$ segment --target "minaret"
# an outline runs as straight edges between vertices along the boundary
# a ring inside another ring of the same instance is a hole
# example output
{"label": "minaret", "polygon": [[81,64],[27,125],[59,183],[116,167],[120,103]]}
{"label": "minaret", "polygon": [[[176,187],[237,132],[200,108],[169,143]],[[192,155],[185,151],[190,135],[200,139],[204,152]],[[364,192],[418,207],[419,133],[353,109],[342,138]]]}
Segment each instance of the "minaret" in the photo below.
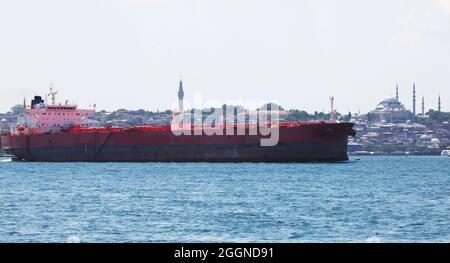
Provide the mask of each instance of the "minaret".
{"label": "minaret", "polygon": [[413,85],[413,115],[416,116],[416,91],[415,82]]}
{"label": "minaret", "polygon": [[399,100],[399,94],[398,83],[396,86],[396,99]]}
{"label": "minaret", "polygon": [[422,116],[425,116],[425,107],[424,96],[422,96]]}
{"label": "minaret", "polygon": [[179,98],[179,112],[182,113],[184,112],[183,103],[184,95],[183,84],[181,79],[179,82],[179,83],[178,100]]}
{"label": "minaret", "polygon": [[441,98],[439,94],[438,101],[438,112],[441,112]]}

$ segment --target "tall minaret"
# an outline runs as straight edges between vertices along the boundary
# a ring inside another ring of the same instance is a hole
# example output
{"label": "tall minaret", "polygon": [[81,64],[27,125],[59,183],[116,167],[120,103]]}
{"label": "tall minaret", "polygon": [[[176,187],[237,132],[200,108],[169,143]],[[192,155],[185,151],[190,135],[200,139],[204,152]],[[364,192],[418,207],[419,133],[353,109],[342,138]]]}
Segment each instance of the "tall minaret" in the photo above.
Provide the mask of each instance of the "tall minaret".
{"label": "tall minaret", "polygon": [[413,115],[416,116],[416,91],[415,82],[413,85]]}
{"label": "tall minaret", "polygon": [[438,101],[438,112],[441,112],[441,98],[439,94]]}
{"label": "tall minaret", "polygon": [[422,96],[422,116],[425,116],[425,107],[424,96]]}
{"label": "tall minaret", "polygon": [[183,103],[184,95],[183,84],[181,79],[179,82],[179,83],[178,100],[179,98],[179,112],[182,113],[184,112]]}
{"label": "tall minaret", "polygon": [[396,99],[399,100],[399,92],[398,83],[396,86]]}

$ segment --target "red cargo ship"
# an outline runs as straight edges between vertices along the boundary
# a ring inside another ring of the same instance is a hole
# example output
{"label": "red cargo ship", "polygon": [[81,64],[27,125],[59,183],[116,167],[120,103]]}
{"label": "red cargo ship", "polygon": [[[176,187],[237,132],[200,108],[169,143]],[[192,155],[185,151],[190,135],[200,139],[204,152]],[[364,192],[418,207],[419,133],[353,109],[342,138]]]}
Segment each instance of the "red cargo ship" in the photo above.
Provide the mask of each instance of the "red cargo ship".
{"label": "red cargo ship", "polygon": [[[347,151],[347,137],[354,134],[352,123],[321,122],[311,122],[279,123],[270,128],[277,128],[279,133],[278,143],[273,146],[261,146],[260,140],[268,137],[261,135],[249,135],[252,124],[244,124],[245,135],[215,135],[206,135],[204,130],[200,131],[201,135],[174,135],[172,126],[146,126],[119,128],[115,127],[95,128],[83,127],[83,122],[95,111],[77,109],[76,105],[62,104],[55,104],[53,96],[53,103],[48,105],[38,95],[26,110],[21,119],[16,131],[1,136],[1,144],[4,152],[14,156],[14,160],[53,162],[331,162],[348,160]],[[226,130],[231,126],[222,125],[215,128]],[[235,124],[231,128],[235,130],[239,127]],[[192,130],[198,129],[191,125]]]}

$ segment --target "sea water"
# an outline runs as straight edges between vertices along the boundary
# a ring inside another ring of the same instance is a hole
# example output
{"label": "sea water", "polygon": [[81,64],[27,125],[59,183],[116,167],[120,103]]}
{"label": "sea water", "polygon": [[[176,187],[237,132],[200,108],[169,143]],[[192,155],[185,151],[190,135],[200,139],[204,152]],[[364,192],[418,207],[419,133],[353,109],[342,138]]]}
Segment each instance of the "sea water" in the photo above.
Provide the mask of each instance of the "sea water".
{"label": "sea water", "polygon": [[351,161],[342,163],[271,164],[257,163],[225,164],[191,163],[33,163],[0,161],[0,242],[87,242],[450,242],[450,157],[361,157],[359,161],[352,156]]}

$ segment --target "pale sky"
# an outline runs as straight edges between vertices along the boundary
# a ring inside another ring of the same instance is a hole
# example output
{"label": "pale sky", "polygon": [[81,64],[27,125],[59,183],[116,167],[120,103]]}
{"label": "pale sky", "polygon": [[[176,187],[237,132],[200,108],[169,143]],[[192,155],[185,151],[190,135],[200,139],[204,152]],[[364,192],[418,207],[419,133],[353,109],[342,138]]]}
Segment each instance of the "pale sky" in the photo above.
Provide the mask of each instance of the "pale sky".
{"label": "pale sky", "polygon": [[419,110],[421,95],[425,96],[426,108],[437,108],[437,96],[442,95],[443,110],[450,111],[450,0],[218,0],[0,0],[0,111],[6,111],[14,104],[21,103],[25,95],[28,100],[34,95],[47,93],[51,82],[60,94],[59,99],[74,101],[82,107],[95,103],[98,109],[114,110],[120,108],[157,110],[169,109],[177,97],[178,81],[181,74],[184,81],[186,100],[192,100],[195,92],[201,92],[205,100],[247,100],[272,99],[285,107],[316,111],[329,110],[329,96],[334,95],[337,110],[344,113],[349,110],[365,112],[374,108],[381,99],[395,95],[395,84],[399,84],[401,101],[411,109],[412,84],[416,81]]}

